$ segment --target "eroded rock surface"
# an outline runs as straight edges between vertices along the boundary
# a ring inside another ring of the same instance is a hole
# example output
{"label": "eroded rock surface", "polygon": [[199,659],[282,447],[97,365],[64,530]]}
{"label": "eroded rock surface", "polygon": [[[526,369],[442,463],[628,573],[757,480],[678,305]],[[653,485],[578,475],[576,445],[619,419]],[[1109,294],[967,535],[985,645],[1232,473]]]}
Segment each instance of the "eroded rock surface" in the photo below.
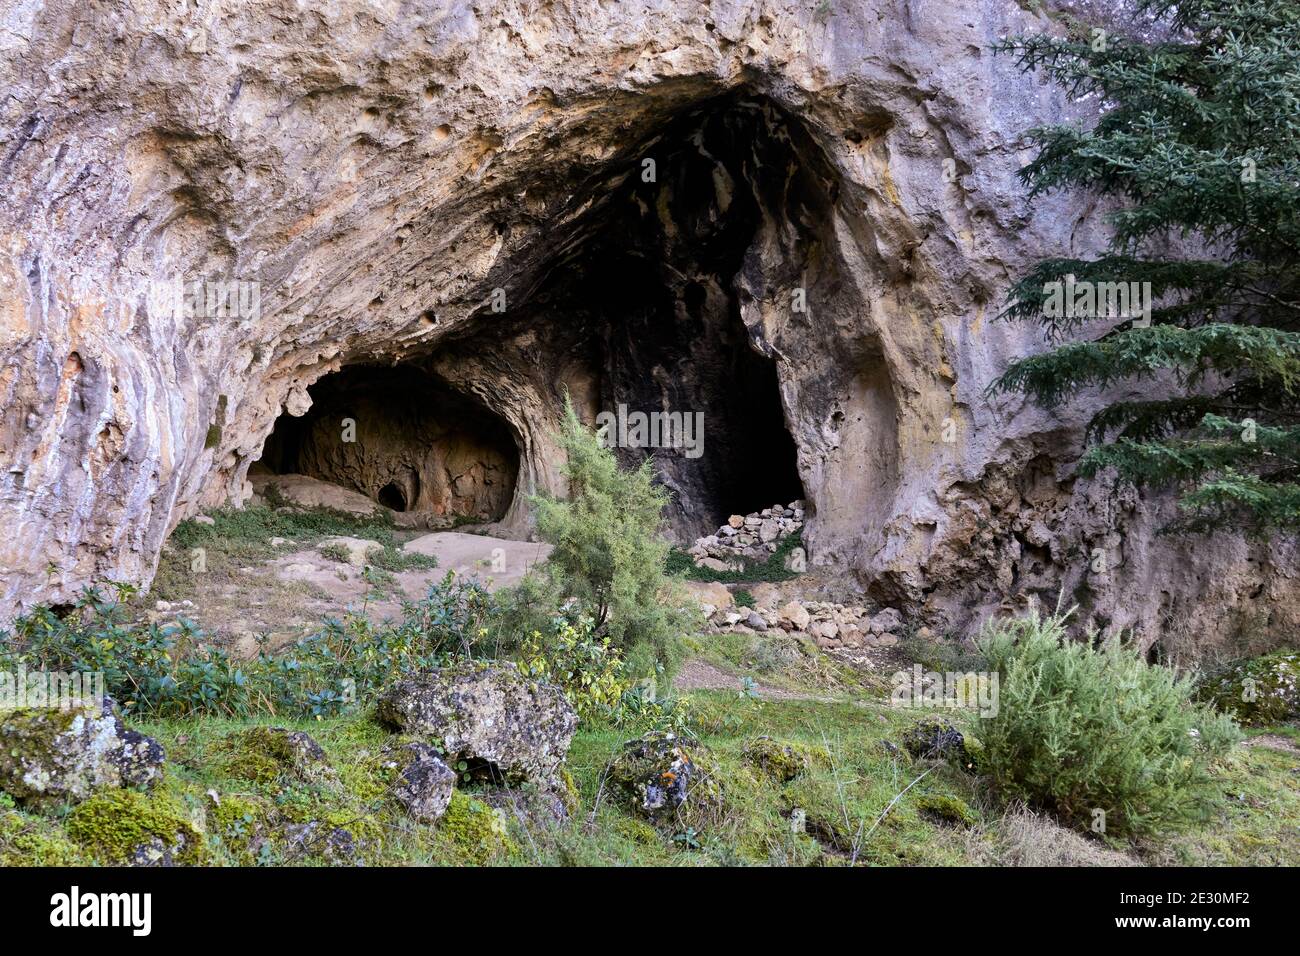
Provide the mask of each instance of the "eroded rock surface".
{"label": "eroded rock surface", "polygon": [[1074,479],[1082,426],[1100,401],[1086,397],[1059,415],[985,392],[1010,359],[1045,346],[1034,330],[993,322],[1011,280],[1041,255],[1086,254],[1104,240],[1086,196],[1045,197],[1031,211],[1015,175],[1026,160],[1023,130],[1086,111],[988,51],[999,36],[1063,27],[1057,9],[1128,19],[1124,3],[873,0],[750,0],[536,3],[336,3],[307,11],[283,0],[92,5],[63,2],[9,6],[0,31],[0,182],[0,521],[0,616],[39,602],[67,602],[88,582],[150,580],[166,533],[184,516],[251,497],[248,474],[281,416],[307,417],[326,376],[345,367],[410,365],[494,416],[518,457],[497,471],[484,453],[409,461],[401,429],[358,468],[366,495],[502,516],[503,527],[526,531],[530,493],[564,490],[553,435],[566,392],[586,418],[618,407],[703,413],[703,450],[619,449],[630,460],[648,453],[676,499],[669,523],[686,544],[735,513],[802,497],[808,562],[853,576],[872,598],[937,625],[966,629],[988,614],[1034,603],[1079,603],[1079,624],[1129,628],[1174,659],[1210,646],[1263,647],[1300,628],[1295,545],[1221,536],[1211,544],[1159,536],[1169,501]]}
{"label": "eroded rock surface", "polygon": [[560,689],[522,677],[514,664],[470,661],[397,682],[381,695],[377,715],[384,722],[408,734],[426,735],[438,743],[459,772],[480,776],[496,784],[528,781],[549,787],[555,783],[577,726],[577,715]]}

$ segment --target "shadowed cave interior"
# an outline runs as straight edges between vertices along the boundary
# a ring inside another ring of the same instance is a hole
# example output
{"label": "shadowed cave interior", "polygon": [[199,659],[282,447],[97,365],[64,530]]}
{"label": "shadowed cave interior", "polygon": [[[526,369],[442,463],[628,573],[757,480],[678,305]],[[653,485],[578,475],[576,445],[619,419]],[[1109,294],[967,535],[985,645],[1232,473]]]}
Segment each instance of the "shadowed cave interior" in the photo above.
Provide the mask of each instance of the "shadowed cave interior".
{"label": "shadowed cave interior", "polygon": [[[517,426],[553,429],[567,394],[588,423],[600,412],[671,412],[704,416],[698,454],[679,448],[617,447],[615,452],[625,466],[651,457],[657,478],[672,494],[666,525],[679,541],[712,531],[729,516],[803,498],[795,445],[786,422],[773,349],[743,322],[741,304],[755,284],[756,248],[764,222],[788,235],[809,232],[808,222],[833,199],[833,186],[800,163],[802,130],[764,100],[734,96],[699,105],[626,154],[587,186],[588,210],[545,243],[550,251],[511,285],[509,307],[498,315],[487,304],[427,353],[396,365],[356,365],[325,377],[310,388],[314,406],[301,420],[282,415],[266,444],[260,465],[278,474],[302,473],[359,491],[389,508],[480,520],[500,519],[517,493],[521,448]],[[344,442],[344,418],[356,422],[355,442]],[[646,158],[653,159],[653,176],[645,176]]]}

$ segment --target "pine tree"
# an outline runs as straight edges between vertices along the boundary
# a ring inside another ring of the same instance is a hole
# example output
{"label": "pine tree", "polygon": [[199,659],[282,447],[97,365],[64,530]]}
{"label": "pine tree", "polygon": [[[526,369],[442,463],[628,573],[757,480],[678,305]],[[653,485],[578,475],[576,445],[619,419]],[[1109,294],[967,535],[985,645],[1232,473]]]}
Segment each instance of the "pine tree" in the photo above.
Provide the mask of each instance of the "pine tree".
{"label": "pine tree", "polygon": [[[1114,230],[1105,254],[1089,259],[1057,258],[1040,261],[1012,288],[1004,318],[1041,322],[1056,343],[1053,350],[1015,362],[990,390],[1023,392],[1051,408],[1082,389],[1149,380],[1153,397],[1111,404],[1090,421],[1080,471],[1086,478],[1112,468],[1122,482],[1179,487],[1183,528],[1202,530],[1238,522],[1260,530],[1300,527],[1300,150],[1300,3],[1290,0],[1141,0],[1139,8],[1161,31],[1157,40],[1108,35],[1099,29],[1069,37],[1023,36],[1000,44],[1026,70],[1040,70],[1075,99],[1090,97],[1100,104],[1100,119],[1090,128],[1059,125],[1030,130],[1038,155],[1020,174],[1032,198],[1056,189],[1084,189],[1110,198],[1118,208],[1109,217]],[[1101,289],[1101,283],[1147,283],[1156,305],[1143,315],[1068,308],[1070,288]]]}
{"label": "pine tree", "polygon": [[655,485],[651,462],[645,461],[639,468],[624,470],[598,435],[583,425],[566,398],[565,414],[558,436],[566,457],[564,472],[570,485],[567,501],[541,495],[534,498],[539,536],[554,546],[545,567],[557,595],[577,598],[595,621],[596,630],[624,650],[630,671],[640,676],[659,672],[670,677],[681,659],[681,638],[693,622],[685,596],[679,592],[678,582],[665,572],[670,543],[659,534],[667,493]]}

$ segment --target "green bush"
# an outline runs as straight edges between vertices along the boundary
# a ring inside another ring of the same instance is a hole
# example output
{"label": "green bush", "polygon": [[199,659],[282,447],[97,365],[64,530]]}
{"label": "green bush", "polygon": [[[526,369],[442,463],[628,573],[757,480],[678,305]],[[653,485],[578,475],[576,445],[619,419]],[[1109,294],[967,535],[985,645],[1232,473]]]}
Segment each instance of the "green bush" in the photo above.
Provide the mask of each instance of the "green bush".
{"label": "green bush", "polygon": [[608,635],[623,652],[633,673],[671,675],[681,659],[681,638],[692,625],[689,604],[675,580],[664,573],[669,545],[657,532],[668,494],[655,486],[649,461],[635,470],[623,470],[595,433],[583,426],[568,403],[559,438],[567,458],[565,468],[570,494],[568,500],[535,497],[539,535],[555,546],[545,567],[560,595],[576,598],[594,619],[597,635]]}
{"label": "green bush", "polygon": [[594,625],[590,618],[582,617],[572,621],[557,616],[550,635],[535,630],[521,645],[519,665],[521,672],[539,681],[544,681],[560,687],[581,718],[606,717],[613,713],[630,686],[621,657],[608,638],[599,638],[593,633]]}
{"label": "green bush", "polygon": [[103,672],[106,689],[126,710],[158,717],[204,715],[243,716],[256,713],[308,716],[335,715],[367,701],[388,683],[408,673],[440,666],[454,656],[470,654],[492,618],[493,600],[483,588],[449,574],[420,601],[404,603],[402,620],[375,625],[361,614],[327,619],[317,631],[275,655],[263,653],[248,661],[235,661],[224,650],[205,645],[205,635],[187,619],[163,625],[131,622],[125,598],[132,589],[119,589],[118,600],[107,599],[98,589],[86,589],[70,614],[60,617],[48,608],[39,608],[15,621],[12,632],[0,629],[0,670],[37,670]]}
{"label": "green bush", "polygon": [[1082,829],[1100,829],[1113,837],[1142,836],[1183,828],[1206,818],[1216,795],[1209,767],[1242,737],[1233,720],[1192,701],[1193,683],[1160,666],[1147,664],[1136,652],[1112,640],[1097,647],[1069,640],[1064,627],[1067,614],[1041,619],[1035,614],[994,625],[983,636],[979,644],[1000,682],[996,714],[981,719],[980,736],[985,747],[984,767],[1003,796],[1053,810],[1064,822]]}

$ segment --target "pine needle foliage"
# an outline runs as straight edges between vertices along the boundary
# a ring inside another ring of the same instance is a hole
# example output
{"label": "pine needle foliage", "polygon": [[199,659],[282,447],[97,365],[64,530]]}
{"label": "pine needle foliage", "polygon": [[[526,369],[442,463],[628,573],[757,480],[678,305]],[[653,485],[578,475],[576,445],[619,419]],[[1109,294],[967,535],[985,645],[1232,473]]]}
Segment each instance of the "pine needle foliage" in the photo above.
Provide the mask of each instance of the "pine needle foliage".
{"label": "pine needle foliage", "polygon": [[671,676],[680,660],[681,640],[692,622],[680,585],[665,571],[670,543],[659,534],[667,493],[655,485],[649,460],[636,469],[624,470],[596,433],[582,425],[568,401],[558,437],[567,457],[564,473],[570,485],[567,501],[541,495],[535,498],[538,533],[554,546],[546,566],[559,594],[578,599],[594,621],[597,635],[608,636],[624,652],[630,671],[642,675],[657,673]]}
{"label": "pine needle foliage", "polygon": [[[991,391],[1022,391],[1047,407],[1058,406],[1085,388],[1149,382],[1151,397],[1111,404],[1092,420],[1080,472],[1087,477],[1112,469],[1122,482],[1179,487],[1184,529],[1206,530],[1234,523],[1262,530],[1300,527],[1300,2],[1288,0],[1143,0],[1138,10],[1156,29],[1157,40],[1091,31],[1086,35],[1018,37],[999,44],[1026,70],[1038,70],[1073,98],[1098,101],[1101,115],[1091,128],[1058,124],[1029,131],[1038,154],[1020,173],[1032,199],[1055,190],[1082,189],[1113,201],[1112,234],[1107,252],[1092,259],[1056,258],[1042,260],[1012,287],[1004,318],[1039,323],[1058,344],[1051,350],[1013,363]],[[1146,316],[1118,320],[1083,310],[1050,309],[1052,295],[1070,276],[1075,283],[1149,283],[1154,305]]]}

